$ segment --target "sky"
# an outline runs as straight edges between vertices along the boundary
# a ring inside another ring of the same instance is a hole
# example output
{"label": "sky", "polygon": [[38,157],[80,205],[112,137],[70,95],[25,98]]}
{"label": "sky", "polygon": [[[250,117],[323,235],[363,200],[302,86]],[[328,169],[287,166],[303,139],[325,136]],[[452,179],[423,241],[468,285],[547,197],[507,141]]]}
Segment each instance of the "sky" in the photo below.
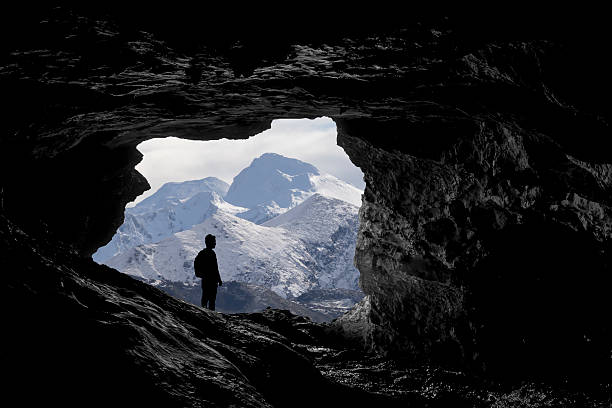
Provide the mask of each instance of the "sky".
{"label": "sky", "polygon": [[352,163],[344,151],[336,142],[336,126],[332,119],[325,117],[313,119],[281,119],[273,121],[270,129],[244,140],[231,140],[225,139],[210,141],[195,141],[172,137],[151,139],[141,143],[137,148],[145,157],[135,168],[149,181],[151,188],[127,206],[132,206],[157,191],[164,183],[200,179],[213,176],[231,184],[233,179],[243,168],[248,167],[252,160],[267,152],[277,153],[287,157],[299,159],[315,166],[322,172],[331,174],[361,189],[365,187],[361,170]]}

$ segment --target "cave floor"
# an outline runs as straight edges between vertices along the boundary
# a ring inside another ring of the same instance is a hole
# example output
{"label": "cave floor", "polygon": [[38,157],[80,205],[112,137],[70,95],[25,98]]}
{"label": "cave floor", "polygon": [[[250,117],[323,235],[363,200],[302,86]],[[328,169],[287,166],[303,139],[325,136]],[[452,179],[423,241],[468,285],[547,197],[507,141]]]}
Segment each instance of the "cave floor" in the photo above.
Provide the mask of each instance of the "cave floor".
{"label": "cave floor", "polygon": [[307,318],[293,315],[288,311],[269,309],[259,313],[241,314],[240,316],[268,327],[291,341],[295,351],[307,357],[330,383],[337,384],[347,400],[360,406],[375,404],[388,407],[492,407],[499,408],[522,407],[607,407],[611,406],[611,385],[602,385],[587,391],[557,384],[550,384],[527,381],[502,382],[481,378],[464,372],[428,365],[417,365],[358,350],[333,335],[327,330],[328,324],[313,323]]}
{"label": "cave floor", "polygon": [[606,390],[602,389],[594,395],[580,391],[572,391],[558,387],[530,382],[524,382],[516,384],[502,384],[475,378],[461,372],[428,366],[403,366],[394,361],[375,356],[361,355],[344,350],[321,349],[311,348],[311,354],[315,356],[316,366],[326,378],[355,389],[363,390],[389,399],[399,405],[408,403],[412,406],[435,407],[577,407],[610,407],[610,399],[605,397]]}
{"label": "cave floor", "polygon": [[577,407],[610,407],[610,399],[605,397],[606,390],[601,390],[595,395],[579,391],[572,391],[544,384],[525,382],[514,384],[501,384],[472,377],[464,373],[431,366],[403,366],[394,361],[375,356],[348,355],[345,351],[324,350],[313,351],[318,354],[316,365],[325,377],[349,387],[368,391],[374,394],[387,397],[401,406],[438,407]]}

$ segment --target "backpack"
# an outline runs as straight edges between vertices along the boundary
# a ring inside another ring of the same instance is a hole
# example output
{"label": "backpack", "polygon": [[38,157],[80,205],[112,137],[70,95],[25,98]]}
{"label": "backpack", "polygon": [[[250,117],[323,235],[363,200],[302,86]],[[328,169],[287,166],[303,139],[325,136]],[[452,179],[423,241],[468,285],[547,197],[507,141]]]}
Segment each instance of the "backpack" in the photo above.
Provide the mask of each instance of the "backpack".
{"label": "backpack", "polygon": [[202,278],[202,267],[201,263],[202,259],[202,252],[199,252],[194,261],[194,266],[195,276],[199,278]]}

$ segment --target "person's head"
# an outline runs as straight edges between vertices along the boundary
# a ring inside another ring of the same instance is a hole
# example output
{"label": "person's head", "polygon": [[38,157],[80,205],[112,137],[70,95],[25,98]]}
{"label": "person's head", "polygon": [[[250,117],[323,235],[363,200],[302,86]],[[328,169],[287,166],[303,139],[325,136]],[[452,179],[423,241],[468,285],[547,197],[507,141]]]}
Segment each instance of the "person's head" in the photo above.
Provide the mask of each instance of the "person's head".
{"label": "person's head", "polygon": [[214,235],[210,234],[207,234],[205,238],[205,244],[207,248],[215,248],[216,244],[216,238]]}

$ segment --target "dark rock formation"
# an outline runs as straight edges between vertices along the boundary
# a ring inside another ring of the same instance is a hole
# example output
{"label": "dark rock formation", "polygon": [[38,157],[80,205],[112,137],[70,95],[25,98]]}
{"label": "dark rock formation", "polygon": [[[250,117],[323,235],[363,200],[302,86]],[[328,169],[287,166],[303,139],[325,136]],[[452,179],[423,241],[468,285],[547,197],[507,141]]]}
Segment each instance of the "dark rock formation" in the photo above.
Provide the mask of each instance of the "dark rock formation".
{"label": "dark rock formation", "polygon": [[[612,307],[607,291],[610,286],[610,234],[612,222],[612,167],[604,142],[608,122],[605,117],[582,113],[575,106],[556,98],[557,93],[543,69],[554,56],[557,46],[549,43],[491,45],[460,58],[449,74],[454,100],[452,108],[434,104],[417,117],[380,124],[370,119],[347,121],[339,120],[339,142],[364,172],[367,184],[362,207],[356,257],[363,289],[371,297],[364,310],[347,316],[346,323],[355,332],[357,314],[363,318],[358,334],[371,348],[405,357],[463,365],[506,376],[542,375],[583,380],[586,372],[597,377],[608,371],[611,329],[605,316]],[[572,135],[589,133],[594,152],[572,141]],[[477,88],[478,99],[467,96]]]}
{"label": "dark rock formation", "polygon": [[361,307],[336,323],[338,330],[361,340],[367,348],[387,353],[395,358],[454,365],[505,376],[609,382],[612,342],[609,289],[612,260],[612,150],[606,148],[610,133],[610,67],[601,33],[553,41],[532,40],[554,36],[497,30],[489,37],[474,20],[432,19],[405,22],[340,19],[313,35],[303,24],[282,25],[283,32],[254,29],[253,21],[242,28],[215,14],[151,8],[139,11],[40,9],[10,16],[13,23],[0,70],[5,110],[0,147],[1,257],[11,356],[7,369],[14,373],[8,389],[23,391],[35,389],[48,400],[77,404],[87,397],[110,403],[152,401],[167,406],[228,405],[232,401],[241,406],[289,405],[292,384],[305,384],[299,400],[321,405],[309,387],[334,387],[276,331],[245,317],[220,316],[180,303],[143,284],[92,263],[88,256],[108,241],[122,221],[124,205],[148,187],[133,167],[141,158],[135,146],[144,139],[169,135],[194,139],[245,138],[267,128],[273,119],[330,116],[338,123],[339,143],[367,177],[356,256],[366,297]]}

